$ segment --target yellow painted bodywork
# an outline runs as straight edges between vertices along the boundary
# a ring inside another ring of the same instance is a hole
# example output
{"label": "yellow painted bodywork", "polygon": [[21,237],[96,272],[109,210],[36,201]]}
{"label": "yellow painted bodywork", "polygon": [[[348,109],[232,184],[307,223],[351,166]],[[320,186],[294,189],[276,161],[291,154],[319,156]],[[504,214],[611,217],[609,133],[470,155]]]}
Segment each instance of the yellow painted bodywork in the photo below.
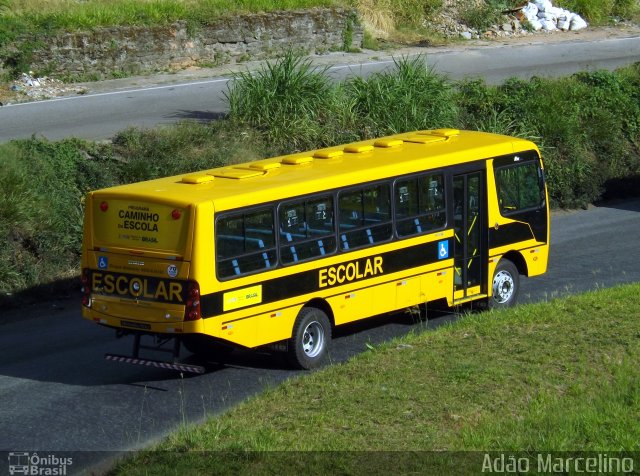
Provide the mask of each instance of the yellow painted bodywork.
{"label": "yellow painted bodywork", "polygon": [[[197,281],[201,294],[223,293],[225,313],[196,321],[184,321],[185,304],[135,300],[122,296],[93,294],[91,307],[82,306],[83,317],[114,328],[127,327],[123,322],[144,323],[152,333],[202,333],[247,347],[254,347],[289,339],[299,310],[311,301],[327,303],[336,325],[438,299],[445,299],[450,305],[455,303],[453,257],[405,272],[378,272],[375,259],[382,254],[404,247],[453,237],[452,223],[444,230],[347,252],[340,252],[317,259],[224,280],[217,280],[215,266],[214,220],[217,213],[290,198],[428,170],[443,170],[451,166],[487,159],[487,224],[501,226],[513,221],[499,214],[491,158],[536,149],[533,143],[521,139],[478,132],[443,129],[436,131],[417,131],[339,146],[100,190],[88,194],[85,218],[82,267],[99,272],[100,257],[108,259],[108,271],[161,280]],[[313,292],[262,305],[262,283],[286,275],[314,269],[325,270],[324,282],[330,279],[332,266],[335,276],[345,277],[340,285],[320,287]],[[508,253],[519,253],[526,263],[528,275],[533,276],[546,272],[549,240],[544,243],[531,241],[489,250],[487,291],[491,293],[491,277],[500,258]],[[123,214],[121,210],[153,214],[146,225],[135,223],[135,218],[150,218],[146,215],[133,215],[123,239]],[[362,275],[363,279],[347,280],[348,273]],[[360,269],[348,264],[363,259]],[[108,202],[108,212],[101,211],[101,202]],[[478,286],[476,298],[486,297]],[[149,231],[155,222],[158,231]],[[132,239],[131,231],[139,237]]]}

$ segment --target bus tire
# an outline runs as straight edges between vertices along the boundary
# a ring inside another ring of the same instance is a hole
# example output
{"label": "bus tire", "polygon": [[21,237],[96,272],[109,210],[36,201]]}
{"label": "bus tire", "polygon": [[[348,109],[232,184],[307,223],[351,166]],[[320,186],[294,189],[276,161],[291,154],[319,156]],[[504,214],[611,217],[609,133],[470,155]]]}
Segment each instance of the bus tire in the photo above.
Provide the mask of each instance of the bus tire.
{"label": "bus tire", "polygon": [[324,361],[327,355],[331,337],[331,325],[327,316],[322,310],[312,307],[305,307],[299,313],[294,324],[292,335],[288,347],[288,359],[291,365],[295,368],[308,370],[319,367]]}
{"label": "bus tire", "polygon": [[205,360],[221,361],[228,357],[234,349],[232,346],[225,345],[215,340],[204,335],[195,334],[191,335],[186,335],[182,337],[182,343],[187,350],[198,357]]}
{"label": "bus tire", "polygon": [[492,288],[492,296],[487,299],[487,307],[490,309],[496,309],[512,307],[517,300],[519,292],[519,273],[517,268],[514,263],[507,259],[501,259],[495,270],[491,284]]}

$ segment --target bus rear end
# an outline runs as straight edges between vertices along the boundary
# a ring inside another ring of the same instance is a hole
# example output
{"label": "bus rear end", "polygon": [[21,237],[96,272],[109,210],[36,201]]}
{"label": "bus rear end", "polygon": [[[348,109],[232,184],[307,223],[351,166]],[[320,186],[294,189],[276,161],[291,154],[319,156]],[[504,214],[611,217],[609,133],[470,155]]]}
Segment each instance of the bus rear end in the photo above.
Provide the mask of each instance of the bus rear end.
{"label": "bus rear end", "polygon": [[127,357],[108,354],[107,359],[191,371],[200,371],[181,367],[176,362],[181,341],[175,338],[174,362],[146,361],[139,357],[140,337],[148,333],[158,342],[188,333],[201,333],[200,292],[199,283],[191,278],[193,272],[191,258],[197,210],[196,206],[187,202],[164,199],[155,195],[151,198],[129,194],[118,193],[117,188],[90,193],[87,198],[85,216],[82,263],[82,314],[84,318],[117,330],[119,336],[134,334],[133,356]]}

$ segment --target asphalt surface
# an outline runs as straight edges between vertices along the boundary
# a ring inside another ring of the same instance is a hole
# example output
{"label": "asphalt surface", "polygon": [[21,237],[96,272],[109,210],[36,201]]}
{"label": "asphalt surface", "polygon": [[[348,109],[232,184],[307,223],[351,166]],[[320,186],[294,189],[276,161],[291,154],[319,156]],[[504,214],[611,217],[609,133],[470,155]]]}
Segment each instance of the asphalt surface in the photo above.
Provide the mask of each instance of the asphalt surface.
{"label": "asphalt surface", "polygon": [[[89,94],[43,101],[6,105],[0,108],[0,142],[34,136],[55,140],[73,136],[93,140],[109,139],[118,132],[132,126],[144,128],[167,124],[186,119],[206,121],[222,117],[229,110],[223,94],[227,89],[229,72],[260,67],[256,62],[245,65],[194,71],[186,71],[179,74],[117,80],[85,84]],[[352,75],[367,76],[394,66],[394,58],[424,55],[429,66],[453,80],[481,77],[491,84],[499,83],[510,77],[529,78],[533,76],[556,77],[584,70],[614,69],[640,60],[640,30],[634,29],[620,37],[573,36],[569,33],[546,37],[538,36],[524,43],[511,40],[507,43],[473,43],[436,48],[410,48],[387,53],[383,52],[352,54],[339,53],[313,57],[315,63],[329,68],[328,73],[338,81]]]}
{"label": "asphalt surface", "polygon": [[[197,376],[181,376],[176,372],[111,363],[103,360],[103,353],[131,353],[132,338],[116,340],[113,332],[81,319],[77,300],[40,304],[4,314],[0,329],[0,452],[36,451],[41,455],[70,451],[75,459],[70,472],[85,472],[87,467],[107,461],[121,451],[144,447],[186,422],[196,422],[225,410],[250,396],[300,373],[288,369],[281,356],[238,351],[226,365],[211,364],[206,374]],[[640,280],[640,198],[579,211],[555,213],[552,218],[550,266],[547,275],[522,281],[521,302],[548,300],[558,296]],[[416,323],[406,314],[383,316],[341,329],[333,342],[331,361],[342,362],[376,344],[411,331],[436,327],[457,318],[454,313],[434,312],[427,323]],[[0,462],[0,475],[6,467],[5,457]]]}

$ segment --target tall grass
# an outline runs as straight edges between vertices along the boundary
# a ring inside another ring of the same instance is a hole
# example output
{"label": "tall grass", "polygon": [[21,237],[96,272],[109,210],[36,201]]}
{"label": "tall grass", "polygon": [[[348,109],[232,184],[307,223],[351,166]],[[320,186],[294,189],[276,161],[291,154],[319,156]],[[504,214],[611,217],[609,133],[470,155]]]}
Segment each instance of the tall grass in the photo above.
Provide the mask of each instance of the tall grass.
{"label": "tall grass", "polygon": [[80,253],[84,195],[90,190],[126,183],[210,168],[224,164],[263,158],[266,154],[261,137],[256,132],[229,121],[209,125],[183,123],[169,129],[141,130],[129,129],[116,136],[111,145],[99,145],[72,139],[56,142],[37,139],[16,141],[0,146],[0,267],[0,302],[5,295],[58,279],[76,275]]}
{"label": "tall grass", "polygon": [[586,18],[589,22],[597,24],[606,22],[612,17],[616,17],[631,20],[638,20],[640,13],[640,4],[635,0],[558,0],[558,5],[568,9],[579,13]]}
{"label": "tall grass", "polygon": [[323,6],[333,6],[337,2],[330,0],[180,0],[89,0],[85,1],[65,0],[38,1],[34,0],[9,0],[7,16],[21,19],[32,26],[48,29],[63,29],[74,30],[104,26],[129,25],[153,25],[169,23],[178,20],[187,20],[204,23],[220,16],[248,12],[270,11]]}
{"label": "tall grass", "polygon": [[433,72],[422,57],[396,59],[392,70],[374,75],[366,79],[354,77],[339,85],[331,85],[325,71],[314,68],[309,61],[290,53],[281,60],[270,62],[257,73],[245,72],[238,75],[226,94],[230,108],[230,117],[262,130],[267,141],[284,152],[316,147],[415,129],[452,126],[457,122],[457,112],[452,87],[445,78]]}
{"label": "tall grass", "polygon": [[89,189],[107,185],[113,182],[112,177],[113,170],[108,163],[100,164],[87,160],[77,142],[72,140],[54,143],[37,140],[15,142],[1,147],[0,188],[3,192],[0,197],[0,292],[6,293],[48,281],[55,278],[75,275],[82,234],[83,196]]}
{"label": "tall grass", "polygon": [[353,113],[364,137],[382,136],[409,130],[455,126],[458,118],[458,110],[454,100],[454,92],[451,84],[442,76],[436,73],[426,64],[426,59],[420,57],[395,59],[393,70],[376,74],[366,79],[356,77],[346,82],[345,89],[347,97],[353,101]]}
{"label": "tall grass", "polygon": [[311,61],[290,51],[284,56],[274,62],[267,62],[264,67],[256,72],[242,72],[236,75],[229,89],[225,95],[229,103],[230,117],[245,122],[263,132],[266,140],[280,150],[298,150],[311,147],[318,143],[323,131],[323,125],[335,108],[334,91],[325,69],[314,67]]}

